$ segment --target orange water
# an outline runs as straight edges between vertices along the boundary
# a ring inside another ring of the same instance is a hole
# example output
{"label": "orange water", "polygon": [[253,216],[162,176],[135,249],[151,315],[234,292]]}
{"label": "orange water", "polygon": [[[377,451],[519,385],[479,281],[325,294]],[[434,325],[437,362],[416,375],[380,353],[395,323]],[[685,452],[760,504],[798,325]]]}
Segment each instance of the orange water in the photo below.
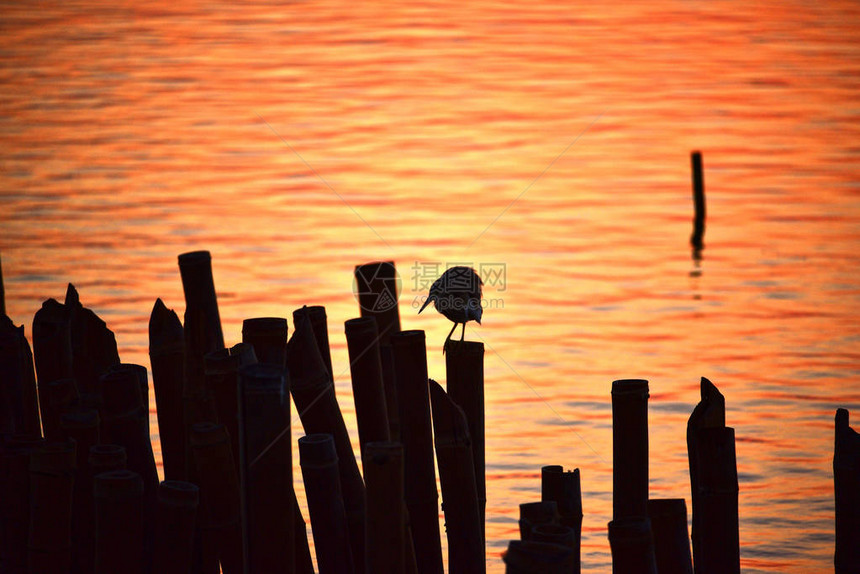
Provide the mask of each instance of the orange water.
{"label": "orange water", "polygon": [[[355,444],[357,438],[342,324],[359,313],[351,291],[351,267],[367,260],[395,259],[403,276],[402,326],[427,330],[431,377],[445,379],[441,345],[450,324],[435,312],[414,315],[415,262],[506,264],[506,283],[484,289],[497,303],[466,336],[486,343],[488,571],[503,572],[499,554],[516,534],[517,504],[539,499],[539,466],[558,463],[582,471],[584,507],[583,572],[607,572],[610,565],[605,527],[611,513],[610,381],[619,377],[650,379],[651,494],[689,499],[684,430],[704,374],[727,395],[727,423],[736,428],[740,486],[742,565],[746,572],[830,572],[833,552],[832,419],[838,405],[860,414],[858,162],[860,155],[860,6],[851,2],[806,3],[680,2],[665,0],[611,8],[546,3],[412,2],[404,6],[358,6],[329,1],[265,4],[93,1],[4,5],[0,19],[0,186],[3,266],[9,315],[28,326],[43,299],[62,296],[69,280],[117,334],[123,360],[147,364],[147,318],[157,296],[182,313],[184,306],[175,256],[195,248],[212,250],[225,338],[235,343],[244,317],[282,315],[303,304],[326,304],[339,397]],[[691,216],[689,151],[703,150],[709,211],[704,259],[697,275],[688,250]]]}

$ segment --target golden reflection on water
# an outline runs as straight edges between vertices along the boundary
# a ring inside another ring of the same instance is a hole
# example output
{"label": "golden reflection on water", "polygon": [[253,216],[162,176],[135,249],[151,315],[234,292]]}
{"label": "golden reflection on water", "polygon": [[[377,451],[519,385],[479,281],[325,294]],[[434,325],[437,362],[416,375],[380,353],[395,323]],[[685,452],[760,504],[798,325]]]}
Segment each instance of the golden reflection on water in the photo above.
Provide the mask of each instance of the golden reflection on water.
{"label": "golden reflection on water", "polygon": [[[832,571],[832,417],[838,405],[860,412],[857,253],[860,217],[858,194],[858,6],[850,1],[821,4],[674,2],[668,0],[611,8],[554,4],[421,2],[396,7],[319,2],[282,5],[84,2],[5,6],[0,26],[1,250],[9,315],[28,326],[43,299],[61,296],[68,280],[116,332],[123,360],[148,364],[146,322],[156,296],[182,313],[183,302],[175,255],[197,248],[211,249],[226,340],[236,342],[245,317],[283,315],[306,303],[327,305],[339,398],[356,440],[342,321],[359,314],[350,289],[353,265],[373,259],[396,259],[404,281],[401,311],[404,327],[427,330],[431,377],[445,379],[441,343],[449,326],[440,316],[412,312],[414,261],[505,263],[506,288],[488,287],[486,295],[504,301],[467,334],[486,343],[489,571],[504,571],[498,555],[516,532],[517,504],[538,499],[540,465],[559,464],[582,469],[584,507],[583,572],[606,572],[609,560],[605,526],[611,512],[610,380],[636,376],[650,379],[651,493],[689,499],[684,430],[702,375],[709,376],[727,396],[727,424],[736,427],[740,482],[742,563],[746,572]],[[692,213],[688,153],[703,150],[709,216],[700,276],[694,276],[688,245]]]}

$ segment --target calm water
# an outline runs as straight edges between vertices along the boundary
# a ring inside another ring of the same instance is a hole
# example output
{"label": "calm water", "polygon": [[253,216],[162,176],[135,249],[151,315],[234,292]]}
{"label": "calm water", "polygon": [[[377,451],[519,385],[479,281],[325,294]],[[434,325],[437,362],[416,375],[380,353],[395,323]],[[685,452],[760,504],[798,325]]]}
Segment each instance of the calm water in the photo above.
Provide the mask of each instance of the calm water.
{"label": "calm water", "polygon": [[[746,572],[831,571],[833,544],[832,423],[836,406],[847,406],[860,421],[860,277],[860,147],[860,7],[855,3],[642,2],[614,10],[554,4],[427,2],[384,8],[326,1],[277,5],[90,2],[4,4],[0,21],[0,184],[3,266],[9,315],[28,326],[43,299],[62,296],[68,280],[115,331],[123,360],[147,364],[147,317],[158,295],[181,314],[184,304],[175,256],[191,249],[211,249],[226,340],[238,342],[244,317],[283,315],[306,303],[327,305],[339,399],[356,443],[343,322],[359,313],[351,289],[352,267],[367,260],[394,259],[403,275],[402,326],[427,330],[431,377],[445,379],[441,345],[450,324],[434,312],[416,316],[412,304],[432,270],[418,263],[471,263],[506,272],[484,292],[495,304],[466,336],[486,343],[489,571],[504,571],[499,555],[516,532],[517,504],[539,499],[539,466],[556,463],[582,469],[584,508],[583,571],[608,572],[607,522],[611,513],[611,380],[618,378],[650,379],[651,495],[689,498],[684,431],[704,374],[727,396],[727,423],[736,428],[740,486],[742,565]],[[703,150],[709,215],[701,274],[695,274],[687,244],[691,226],[689,151]]]}

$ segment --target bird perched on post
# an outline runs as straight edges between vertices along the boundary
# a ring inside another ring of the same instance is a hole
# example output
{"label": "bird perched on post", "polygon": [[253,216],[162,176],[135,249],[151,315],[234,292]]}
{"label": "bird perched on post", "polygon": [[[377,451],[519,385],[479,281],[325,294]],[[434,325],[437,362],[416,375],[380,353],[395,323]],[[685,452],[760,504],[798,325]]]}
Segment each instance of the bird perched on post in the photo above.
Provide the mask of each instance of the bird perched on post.
{"label": "bird perched on post", "polygon": [[431,286],[426,300],[418,313],[420,314],[429,303],[433,301],[437,311],[452,321],[454,325],[448,335],[443,346],[443,354],[447,349],[452,335],[458,324],[462,324],[461,343],[465,336],[465,324],[472,319],[481,325],[482,311],[481,303],[482,291],[482,282],[479,276],[471,267],[455,266],[446,270]]}

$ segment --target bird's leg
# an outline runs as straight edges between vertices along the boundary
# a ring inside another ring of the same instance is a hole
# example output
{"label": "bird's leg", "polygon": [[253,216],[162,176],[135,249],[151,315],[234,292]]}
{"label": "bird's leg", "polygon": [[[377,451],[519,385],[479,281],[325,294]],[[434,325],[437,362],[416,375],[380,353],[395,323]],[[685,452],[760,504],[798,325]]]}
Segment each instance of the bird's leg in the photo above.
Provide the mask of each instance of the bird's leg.
{"label": "bird's leg", "polygon": [[447,337],[443,346],[443,354],[445,354],[447,350],[451,337],[458,324],[458,323],[455,322],[452,328]]}
{"label": "bird's leg", "polygon": [[462,343],[464,340],[465,334],[465,330],[466,322],[462,323],[462,329],[460,342]]}

